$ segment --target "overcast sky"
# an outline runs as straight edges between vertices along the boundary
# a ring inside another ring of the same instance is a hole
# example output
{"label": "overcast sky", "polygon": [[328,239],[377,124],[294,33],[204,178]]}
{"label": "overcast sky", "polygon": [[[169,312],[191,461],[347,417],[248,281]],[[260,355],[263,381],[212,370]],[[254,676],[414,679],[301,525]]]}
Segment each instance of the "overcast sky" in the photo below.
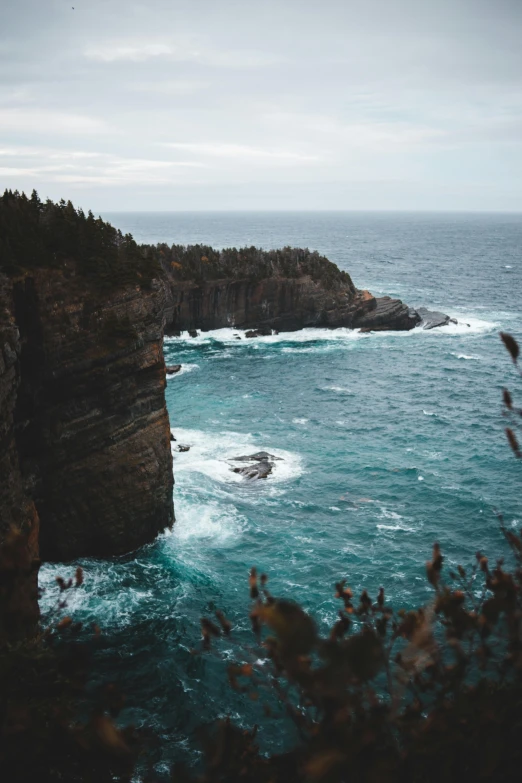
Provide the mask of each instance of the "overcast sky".
{"label": "overcast sky", "polygon": [[73,199],[74,203],[96,210],[345,209],[522,210],[522,0],[230,0],[0,0],[0,188],[36,189],[45,197]]}

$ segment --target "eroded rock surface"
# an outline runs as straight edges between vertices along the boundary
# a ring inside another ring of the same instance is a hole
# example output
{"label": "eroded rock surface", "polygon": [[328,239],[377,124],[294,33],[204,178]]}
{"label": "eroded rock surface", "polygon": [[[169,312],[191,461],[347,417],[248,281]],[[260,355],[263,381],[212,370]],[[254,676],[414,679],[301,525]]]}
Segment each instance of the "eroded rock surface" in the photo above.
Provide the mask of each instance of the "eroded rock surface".
{"label": "eroded rock surface", "polygon": [[449,315],[436,311],[431,311],[424,307],[419,307],[417,311],[422,320],[421,321],[421,327],[426,330],[428,330],[447,325],[451,321],[456,323],[455,319],[451,319]]}
{"label": "eroded rock surface", "polygon": [[231,461],[236,462],[240,461],[244,462],[257,461],[280,460],[281,458],[272,455],[265,451],[261,451],[251,455],[240,456],[232,459]]}
{"label": "eroded rock surface", "polygon": [[273,464],[267,461],[260,461],[252,465],[240,468],[240,467],[233,468],[233,472],[241,475],[250,480],[262,479],[266,478],[272,472]]}
{"label": "eroded rock surface", "polygon": [[10,435],[8,482],[11,486],[20,470],[26,501],[29,509],[35,507],[40,527],[40,551],[42,559],[63,560],[86,556],[105,556],[128,552],[149,541],[174,521],[172,494],[173,484],[169,421],[164,398],[165,372],[162,345],[162,330],[165,301],[163,287],[157,282],[147,291],[131,285],[107,295],[86,295],[85,286],[76,283],[72,263],[66,275],[63,269],[35,269],[31,273],[6,281],[8,319],[11,323],[10,347],[17,351],[15,336],[19,332],[18,361],[7,370],[9,378],[16,371],[15,446]]}
{"label": "eroded rock surface", "polygon": [[420,323],[421,319],[417,312],[409,307],[400,300],[387,297],[383,297],[374,299],[375,305],[366,313],[356,319],[353,325],[360,328],[364,331],[405,330],[410,330]]}

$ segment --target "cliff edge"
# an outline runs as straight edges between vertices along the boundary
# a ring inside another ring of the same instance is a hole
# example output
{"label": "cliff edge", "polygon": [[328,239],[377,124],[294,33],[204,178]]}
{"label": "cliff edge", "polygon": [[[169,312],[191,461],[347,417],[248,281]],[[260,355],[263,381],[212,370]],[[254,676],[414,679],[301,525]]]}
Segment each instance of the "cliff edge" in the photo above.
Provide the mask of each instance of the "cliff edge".
{"label": "cliff edge", "polygon": [[11,527],[31,534],[32,556],[48,560],[68,560],[82,556],[108,556],[128,552],[147,542],[173,523],[173,481],[169,421],[165,401],[165,369],[162,346],[166,290],[151,259],[144,259],[134,242],[100,220],[75,211],[71,204],[42,204],[34,193],[33,198],[7,193],[0,201],[0,291],[2,359],[0,369],[2,460],[0,541],[5,539]]}

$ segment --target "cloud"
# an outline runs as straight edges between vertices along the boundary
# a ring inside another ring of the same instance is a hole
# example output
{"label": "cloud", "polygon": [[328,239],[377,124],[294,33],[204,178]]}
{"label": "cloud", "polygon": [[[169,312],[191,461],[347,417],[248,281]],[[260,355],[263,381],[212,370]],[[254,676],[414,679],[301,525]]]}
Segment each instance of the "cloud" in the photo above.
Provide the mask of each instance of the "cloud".
{"label": "cloud", "polygon": [[[434,4],[409,0],[321,0],[321,4],[294,0],[266,0],[262,3],[200,0],[91,0],[72,10],[59,1],[22,0],[5,4],[0,33],[0,168],[10,187],[37,188],[59,198],[80,186],[95,206],[99,197],[115,208],[162,209],[175,204],[184,208],[190,193],[192,209],[216,204],[267,209],[277,205],[346,207],[358,201],[350,198],[356,183],[369,183],[364,203],[378,208],[384,182],[393,182],[393,199],[414,209],[421,203],[446,206],[444,192],[461,192],[461,208],[478,202],[496,209],[522,201],[522,48],[520,42],[521,0],[439,0]],[[178,186],[179,200],[166,199]]]}
{"label": "cloud", "polygon": [[311,155],[287,150],[269,149],[236,144],[222,143],[181,143],[174,142],[163,145],[170,148],[217,158],[223,158],[240,161],[284,163],[308,163],[321,161],[322,156],[318,154]]}
{"label": "cloud", "polygon": [[40,109],[0,108],[0,132],[10,132],[56,134],[97,134],[107,130],[106,122],[98,118],[59,111]]}
{"label": "cloud", "polygon": [[276,64],[283,60],[280,56],[253,49],[217,49],[204,40],[199,39],[169,42],[125,40],[113,40],[85,47],[83,54],[86,58],[104,63],[130,62],[143,63],[150,60],[161,59],[177,62],[197,63],[202,65],[235,69],[240,68],[253,68]]}
{"label": "cloud", "polygon": [[[87,183],[105,185],[169,184],[179,181],[179,172],[205,168],[204,164],[198,161],[145,159],[139,158],[129,158],[106,153],[93,153],[86,151],[62,151],[51,149],[14,147],[0,149],[0,175],[6,178],[21,177],[80,185]],[[31,163],[24,163],[27,158]]]}
{"label": "cloud", "polygon": [[84,53],[87,58],[100,61],[107,63],[121,61],[143,62],[152,58],[165,56],[173,54],[173,48],[166,44],[156,43],[145,43],[127,44],[115,42],[96,45],[86,49]]}
{"label": "cloud", "polygon": [[189,95],[207,89],[211,86],[211,82],[207,81],[185,80],[161,80],[157,81],[152,81],[138,82],[128,85],[128,89],[132,91],[152,93],[163,95]]}

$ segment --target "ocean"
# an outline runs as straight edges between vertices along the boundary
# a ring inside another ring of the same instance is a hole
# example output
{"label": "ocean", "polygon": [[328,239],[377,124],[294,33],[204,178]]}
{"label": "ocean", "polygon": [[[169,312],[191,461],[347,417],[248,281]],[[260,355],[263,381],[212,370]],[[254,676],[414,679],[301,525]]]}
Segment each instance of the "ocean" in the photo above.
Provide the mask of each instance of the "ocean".
{"label": "ocean", "polygon": [[[345,329],[311,329],[248,340],[236,340],[234,328],[165,340],[166,363],[182,363],[182,372],[167,379],[167,401],[175,444],[190,445],[190,452],[174,452],[176,524],[172,530],[131,556],[104,561],[82,560],[86,582],[70,596],[68,612],[87,623],[96,622],[103,631],[95,661],[95,682],[116,681],[128,697],[122,720],[151,730],[158,739],[151,754],[159,772],[173,760],[197,761],[199,726],[225,714],[242,726],[259,725],[258,739],[262,750],[280,749],[284,743],[281,719],[265,717],[262,697],[256,702],[230,688],[225,674],[229,662],[256,658],[249,620],[248,574],[251,565],[268,574],[271,593],[300,601],[324,630],[337,617],[334,583],[343,577],[356,593],[366,587],[373,598],[383,585],[389,604],[408,608],[431,599],[424,566],[434,541],[439,541],[448,566],[471,563],[478,549],[493,559],[506,553],[495,511],[501,511],[508,526],[521,527],[520,467],[507,446],[501,407],[502,388],[507,385],[522,401],[522,385],[498,336],[504,330],[522,339],[522,216],[513,214],[265,213],[119,213],[102,215],[139,242],[204,243],[217,247],[255,245],[268,249],[288,245],[315,249],[350,273],[357,287],[447,312],[459,322],[437,330],[364,334]],[[273,474],[265,481],[247,482],[232,472],[230,459],[263,450],[277,457]],[[219,642],[211,652],[200,654],[200,616],[213,616],[221,608],[234,624],[232,639]],[[73,571],[70,565],[43,565],[40,576],[44,609],[54,602],[53,578]]]}

